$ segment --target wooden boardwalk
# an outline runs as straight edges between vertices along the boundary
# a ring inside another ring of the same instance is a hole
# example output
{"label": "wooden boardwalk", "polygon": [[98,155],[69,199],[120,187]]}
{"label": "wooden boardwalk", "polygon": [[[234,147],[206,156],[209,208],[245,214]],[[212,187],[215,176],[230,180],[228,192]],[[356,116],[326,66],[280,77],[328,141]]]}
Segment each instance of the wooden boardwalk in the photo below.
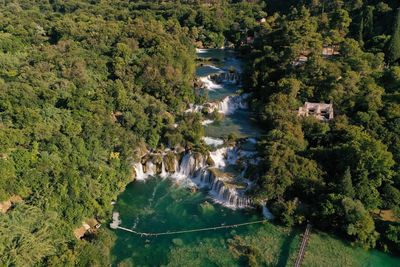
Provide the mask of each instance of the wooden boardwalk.
{"label": "wooden boardwalk", "polygon": [[312,227],[311,224],[307,224],[307,226],[302,240],[297,258],[295,262],[294,267],[300,267],[304,258],[304,256],[309,239]]}

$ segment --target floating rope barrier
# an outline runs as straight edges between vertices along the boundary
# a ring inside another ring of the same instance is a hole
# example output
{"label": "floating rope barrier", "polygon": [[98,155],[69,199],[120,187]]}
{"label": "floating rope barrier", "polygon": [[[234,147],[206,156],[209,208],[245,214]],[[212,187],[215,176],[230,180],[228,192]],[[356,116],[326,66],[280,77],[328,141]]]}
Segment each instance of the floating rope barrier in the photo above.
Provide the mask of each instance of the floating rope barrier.
{"label": "floating rope barrier", "polygon": [[248,225],[264,223],[268,221],[266,220],[258,220],[260,221],[256,221],[244,223],[229,225],[225,225],[212,227],[204,228],[193,229],[177,231],[171,231],[154,233],[148,232],[141,232],[137,231],[127,228],[119,226],[117,226],[113,229],[118,229],[133,233],[134,234],[139,235],[142,237],[155,236],[155,237],[159,236],[172,235],[187,233],[199,232],[206,231],[223,229],[234,228]]}

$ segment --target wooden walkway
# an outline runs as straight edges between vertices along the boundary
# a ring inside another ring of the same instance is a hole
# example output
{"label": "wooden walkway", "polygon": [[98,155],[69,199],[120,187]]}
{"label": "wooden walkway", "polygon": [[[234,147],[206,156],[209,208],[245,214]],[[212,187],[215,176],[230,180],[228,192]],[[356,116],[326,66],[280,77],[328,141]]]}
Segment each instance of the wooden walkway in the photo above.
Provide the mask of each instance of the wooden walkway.
{"label": "wooden walkway", "polygon": [[267,220],[258,220],[260,221],[256,221],[244,223],[229,225],[216,226],[214,227],[202,228],[186,230],[176,231],[158,232],[141,232],[126,228],[121,226],[113,227],[114,229],[118,229],[133,233],[142,237],[147,237],[151,236],[155,237],[159,236],[172,235],[187,233],[198,232],[206,231],[223,229],[234,228],[247,225],[258,224],[267,222]]}
{"label": "wooden walkway", "polygon": [[297,258],[295,262],[294,267],[300,267],[304,258],[304,256],[309,239],[312,227],[311,224],[307,224],[307,226],[302,240]]}

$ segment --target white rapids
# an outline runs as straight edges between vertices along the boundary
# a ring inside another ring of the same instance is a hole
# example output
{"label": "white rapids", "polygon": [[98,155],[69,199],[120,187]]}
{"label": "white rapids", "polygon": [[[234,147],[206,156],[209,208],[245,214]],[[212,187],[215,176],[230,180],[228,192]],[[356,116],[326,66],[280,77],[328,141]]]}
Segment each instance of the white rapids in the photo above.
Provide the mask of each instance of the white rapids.
{"label": "white rapids", "polygon": [[199,54],[203,53],[207,53],[208,51],[208,49],[204,49],[196,48],[196,53],[200,53]]}
{"label": "white rapids", "polygon": [[207,120],[209,119],[202,121],[202,125],[204,126],[214,123],[214,120]]}
{"label": "white rapids", "polygon": [[207,145],[216,147],[219,146],[223,145],[224,143],[224,141],[222,139],[209,137],[203,137],[202,139]]}
{"label": "white rapids", "polygon": [[203,84],[206,89],[212,91],[219,89],[221,89],[224,87],[220,84],[216,83],[215,82],[211,80],[210,76],[205,76],[207,77],[201,77],[199,78],[200,80]]}

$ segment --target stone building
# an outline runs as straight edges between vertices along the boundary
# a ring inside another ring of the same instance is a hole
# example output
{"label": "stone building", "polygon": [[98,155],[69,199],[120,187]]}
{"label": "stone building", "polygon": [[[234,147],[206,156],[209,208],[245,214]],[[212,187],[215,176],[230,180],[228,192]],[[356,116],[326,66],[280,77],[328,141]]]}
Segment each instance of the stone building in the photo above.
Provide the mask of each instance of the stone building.
{"label": "stone building", "polygon": [[299,116],[305,117],[312,116],[316,118],[321,121],[328,121],[334,118],[333,108],[332,104],[319,103],[315,103],[305,102],[305,106],[299,107],[298,113],[298,117]]}

